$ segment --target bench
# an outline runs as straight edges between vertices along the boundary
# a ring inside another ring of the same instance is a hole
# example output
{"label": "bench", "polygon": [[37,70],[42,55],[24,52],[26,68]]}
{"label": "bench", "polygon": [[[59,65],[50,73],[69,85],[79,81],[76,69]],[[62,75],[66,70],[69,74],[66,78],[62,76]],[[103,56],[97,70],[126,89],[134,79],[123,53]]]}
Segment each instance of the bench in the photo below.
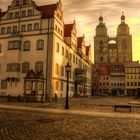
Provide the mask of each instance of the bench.
{"label": "bench", "polygon": [[114,111],[117,111],[117,108],[128,108],[130,111],[131,113],[131,106],[129,105],[115,105],[114,107]]}

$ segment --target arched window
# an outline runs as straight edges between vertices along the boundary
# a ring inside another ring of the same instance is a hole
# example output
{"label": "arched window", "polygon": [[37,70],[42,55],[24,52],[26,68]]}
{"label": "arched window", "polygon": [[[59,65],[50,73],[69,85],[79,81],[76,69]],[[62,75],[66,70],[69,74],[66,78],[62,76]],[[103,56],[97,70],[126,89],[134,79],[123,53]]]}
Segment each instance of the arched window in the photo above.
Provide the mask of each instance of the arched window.
{"label": "arched window", "polygon": [[43,50],[44,46],[44,40],[40,39],[37,41],[37,50]]}
{"label": "arched window", "polygon": [[59,65],[56,63],[55,73],[58,75],[59,73]]}
{"label": "arched window", "polygon": [[127,45],[126,40],[123,40],[122,43],[122,47],[123,49],[127,48]]}
{"label": "arched window", "polygon": [[100,49],[103,49],[104,45],[103,41],[100,41],[99,46]]}
{"label": "arched window", "polygon": [[103,57],[100,57],[100,61],[103,62]]}
{"label": "arched window", "polygon": [[59,43],[58,42],[56,46],[56,50],[59,54]]}
{"label": "arched window", "polygon": [[29,62],[24,62],[22,65],[22,71],[23,73],[27,73],[29,71],[30,67],[30,66]]}
{"label": "arched window", "polygon": [[35,63],[35,72],[43,72],[43,62],[39,61]]}
{"label": "arched window", "polygon": [[64,76],[64,66],[61,66],[61,76]]}
{"label": "arched window", "polygon": [[23,51],[29,51],[30,49],[30,41],[25,41],[23,47]]}

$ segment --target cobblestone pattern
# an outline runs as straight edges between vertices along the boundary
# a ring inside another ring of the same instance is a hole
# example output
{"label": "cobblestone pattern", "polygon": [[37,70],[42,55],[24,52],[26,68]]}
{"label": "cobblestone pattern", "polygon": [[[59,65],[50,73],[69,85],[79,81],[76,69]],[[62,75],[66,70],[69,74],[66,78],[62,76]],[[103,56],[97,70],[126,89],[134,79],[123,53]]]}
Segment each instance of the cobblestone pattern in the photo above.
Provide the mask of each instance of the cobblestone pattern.
{"label": "cobblestone pattern", "polygon": [[139,140],[140,138],[140,120],[135,120],[135,118],[127,119],[103,118],[101,116],[100,118],[92,117],[87,117],[59,115],[43,113],[38,113],[22,111],[21,111],[0,110],[0,140]]}

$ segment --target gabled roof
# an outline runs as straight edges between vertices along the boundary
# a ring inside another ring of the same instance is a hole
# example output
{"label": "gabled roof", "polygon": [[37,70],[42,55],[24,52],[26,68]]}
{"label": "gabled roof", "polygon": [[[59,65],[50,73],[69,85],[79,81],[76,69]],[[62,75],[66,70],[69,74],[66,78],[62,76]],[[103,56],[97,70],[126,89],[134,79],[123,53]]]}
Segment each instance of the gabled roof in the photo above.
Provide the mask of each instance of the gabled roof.
{"label": "gabled roof", "polygon": [[80,48],[83,46],[81,45],[83,40],[83,37],[77,37],[77,47]]}
{"label": "gabled roof", "polygon": [[71,36],[71,32],[73,28],[73,25],[75,24],[65,24],[64,31],[64,36],[67,37]]}
{"label": "gabled roof", "polygon": [[36,9],[42,12],[44,18],[51,17],[53,17],[54,13],[54,12],[57,8],[57,4],[50,4],[52,5],[47,5],[39,6],[35,7],[38,8]]}

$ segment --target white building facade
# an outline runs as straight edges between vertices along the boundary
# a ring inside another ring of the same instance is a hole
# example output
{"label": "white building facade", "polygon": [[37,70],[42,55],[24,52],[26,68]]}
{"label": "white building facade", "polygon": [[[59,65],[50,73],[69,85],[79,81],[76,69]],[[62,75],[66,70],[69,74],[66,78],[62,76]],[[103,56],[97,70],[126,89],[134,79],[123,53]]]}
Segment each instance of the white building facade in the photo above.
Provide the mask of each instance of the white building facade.
{"label": "white building facade", "polygon": [[[49,98],[50,100],[56,93],[58,97],[65,97],[66,89],[66,78],[65,65],[69,62],[71,66],[70,82],[69,95],[73,96],[75,92],[75,88],[76,78],[75,71],[77,68],[85,70],[85,78],[84,85],[82,81],[78,86],[78,94],[82,94],[80,88],[84,88],[84,94],[89,95],[91,94],[91,57],[90,46],[85,46],[84,35],[81,43],[77,42],[77,33],[75,20],[72,24],[64,25],[62,6],[61,0],[55,4],[41,6],[37,6],[34,1],[30,0],[13,0],[11,4],[5,13],[0,10],[0,95],[7,95],[16,96],[24,94],[24,79],[31,68],[35,73],[41,72],[44,76],[43,97],[45,99]],[[80,44],[82,49],[79,51],[78,47]],[[35,84],[32,88],[36,88]],[[81,50],[84,51],[81,55]],[[42,90],[40,87],[38,90]]]}

